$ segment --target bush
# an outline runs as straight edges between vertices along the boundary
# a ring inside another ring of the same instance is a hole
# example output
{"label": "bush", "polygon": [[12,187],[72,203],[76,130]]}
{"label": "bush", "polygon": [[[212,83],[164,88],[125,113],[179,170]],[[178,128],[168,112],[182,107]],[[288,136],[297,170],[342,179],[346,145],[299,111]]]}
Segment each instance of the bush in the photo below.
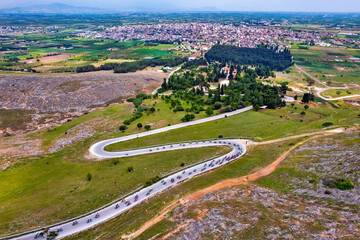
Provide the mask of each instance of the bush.
{"label": "bush", "polygon": [[336,182],[336,187],[341,190],[349,190],[354,189],[354,186],[351,180],[349,179],[345,180],[341,180]]}
{"label": "bush", "polygon": [[325,122],[321,125],[324,127],[328,127],[333,125],[333,123],[331,122]]}
{"label": "bush", "polygon": [[145,125],[145,128],[148,132],[151,128],[151,126],[149,125]]}
{"label": "bush", "polygon": [[138,127],[139,129],[143,127],[142,123],[138,123],[137,125],[137,129]]}
{"label": "bush", "polygon": [[151,180],[146,181],[144,187],[147,187],[152,185],[157,182],[161,180],[162,179],[158,176],[155,177],[150,179]]}
{"label": "bush", "polygon": [[349,179],[324,179],[323,182],[324,185],[329,187],[332,188],[336,188],[340,190],[350,190],[354,188],[354,186],[351,180]]}
{"label": "bush", "polygon": [[125,131],[127,128],[127,126],[125,125],[121,125],[119,128],[120,131]]}
{"label": "bush", "polygon": [[128,102],[132,102],[137,109],[142,103],[142,100],[144,99],[141,98],[131,98],[127,99]]}
{"label": "bush", "polygon": [[137,98],[147,99],[148,96],[144,93],[140,93],[136,95],[136,99]]}
{"label": "bush", "polygon": [[86,177],[87,181],[91,181],[92,177],[92,174],[91,173],[87,173]]}
{"label": "bush", "polygon": [[111,163],[112,161],[112,165],[116,165],[120,162],[119,161],[118,159],[112,159]]}
{"label": "bush", "polygon": [[218,138],[223,138],[223,135],[219,135]]}
{"label": "bush", "polygon": [[182,106],[178,106],[176,109],[176,111],[184,111],[184,108]]}
{"label": "bush", "polygon": [[181,119],[182,120],[180,121],[187,122],[194,119],[195,117],[195,115],[193,114],[187,114]]}
{"label": "bush", "polygon": [[123,123],[126,125],[130,125],[131,124],[131,120],[125,120]]}
{"label": "bush", "polygon": [[129,172],[133,172],[134,170],[135,169],[131,166],[127,168],[128,173]]}
{"label": "bush", "polygon": [[220,102],[215,102],[214,105],[214,109],[217,110],[221,108],[222,107],[222,103]]}
{"label": "bush", "polygon": [[206,113],[209,117],[211,115],[215,112],[211,109],[213,108],[208,107],[210,108],[207,108]]}
{"label": "bush", "polygon": [[180,166],[183,167],[185,166],[185,163],[181,163]]}

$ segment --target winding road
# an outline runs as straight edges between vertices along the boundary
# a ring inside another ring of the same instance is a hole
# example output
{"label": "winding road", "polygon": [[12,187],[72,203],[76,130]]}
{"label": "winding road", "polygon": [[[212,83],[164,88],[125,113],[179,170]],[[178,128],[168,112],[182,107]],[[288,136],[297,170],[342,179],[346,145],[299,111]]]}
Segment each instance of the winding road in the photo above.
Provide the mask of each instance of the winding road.
{"label": "winding road", "polygon": [[49,229],[50,232],[54,231],[58,233],[57,238],[61,238],[75,234],[107,221],[113,218],[153,196],[181,182],[203,173],[222,166],[243,156],[246,152],[246,147],[240,139],[202,140],[170,144],[153,147],[149,147],[113,152],[108,152],[104,150],[105,147],[112,144],[155,134],[207,122],[212,121],[245,112],[254,109],[250,106],[239,110],[202,119],[190,122],[183,123],[154,130],[99,142],[91,146],[89,150],[91,154],[98,158],[99,161],[104,159],[128,157],[161,152],[185,149],[218,146],[227,146],[233,148],[228,154],[198,163],[181,170],[179,172],[171,173],[158,182],[150,186],[139,189],[127,195],[123,198],[115,201],[90,213],[56,224],[40,229],[30,231],[6,237],[0,239],[17,239],[21,240],[40,239],[46,239],[46,235],[40,235],[45,231],[42,229]]}
{"label": "winding road", "polygon": [[348,87],[330,87],[325,84],[318,79],[314,77],[304,70],[297,65],[295,64],[294,66],[300,71],[315,81],[321,85],[325,87],[326,88],[316,88],[316,94],[321,98],[328,101],[338,100],[345,99],[349,98],[360,97],[360,95],[359,94],[346,96],[333,98],[327,98],[323,96],[322,97],[322,93],[328,90],[334,89],[337,90],[347,90],[350,88]]}

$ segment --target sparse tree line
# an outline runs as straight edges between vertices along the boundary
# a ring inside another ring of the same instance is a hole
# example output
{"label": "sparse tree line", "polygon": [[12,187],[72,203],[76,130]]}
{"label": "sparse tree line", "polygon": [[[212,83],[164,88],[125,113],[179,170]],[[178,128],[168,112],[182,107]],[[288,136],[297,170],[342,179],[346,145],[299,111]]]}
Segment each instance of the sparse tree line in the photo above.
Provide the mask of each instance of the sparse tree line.
{"label": "sparse tree line", "polygon": [[[133,116],[129,119],[124,120],[122,125],[119,126],[119,131],[120,131],[124,132],[132,122],[142,117],[145,112],[148,115],[155,112],[156,111],[155,107],[156,103],[152,106],[150,107],[146,106],[142,106],[143,99],[144,100],[150,98],[157,98],[158,96],[157,94],[152,96],[153,95],[147,95],[143,93],[139,93],[141,94],[137,94],[135,98],[131,98],[127,99],[128,102],[132,102],[136,108],[133,113]],[[142,123],[138,123],[136,128],[141,129],[143,126],[148,132],[151,128],[151,125],[145,125],[144,127]]]}
{"label": "sparse tree line", "polygon": [[115,74],[116,73],[121,73],[136,72],[136,71],[145,69],[146,67],[167,66],[174,67],[179,65],[186,61],[186,58],[185,58],[175,57],[177,58],[161,59],[157,59],[141,60],[133,62],[113,63],[106,63],[98,67],[96,67],[93,65],[80,66],[76,68],[76,72],[78,73],[85,72],[90,72],[104,70],[113,70]]}

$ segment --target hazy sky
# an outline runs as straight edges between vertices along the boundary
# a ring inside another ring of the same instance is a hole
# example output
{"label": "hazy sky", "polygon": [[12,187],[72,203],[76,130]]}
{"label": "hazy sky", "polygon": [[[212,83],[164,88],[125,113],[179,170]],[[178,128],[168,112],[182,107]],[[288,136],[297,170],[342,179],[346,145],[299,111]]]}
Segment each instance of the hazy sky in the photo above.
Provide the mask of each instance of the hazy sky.
{"label": "hazy sky", "polygon": [[8,1],[4,0],[0,0],[0,8],[6,8],[39,4],[48,4],[54,2],[59,2],[73,5],[116,9],[136,7],[159,8],[168,8],[175,9],[211,7],[215,7],[222,10],[241,11],[279,11],[322,12],[360,12],[360,0],[182,0],[178,1],[152,0],[56,0],[52,1],[48,0],[14,0]]}

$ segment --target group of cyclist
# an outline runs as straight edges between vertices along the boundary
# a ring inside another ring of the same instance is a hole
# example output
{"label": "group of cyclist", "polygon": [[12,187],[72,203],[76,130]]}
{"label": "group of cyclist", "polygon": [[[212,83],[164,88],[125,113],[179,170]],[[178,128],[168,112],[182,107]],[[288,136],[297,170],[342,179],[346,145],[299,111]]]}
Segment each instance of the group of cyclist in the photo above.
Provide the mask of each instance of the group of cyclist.
{"label": "group of cyclist", "polygon": [[[217,164],[220,165],[225,161],[229,161],[240,156],[242,154],[242,150],[239,144],[231,144],[229,141],[228,143],[224,141],[225,142],[218,141],[218,143],[225,143],[231,145],[233,145],[239,151],[235,154],[231,156],[226,156],[221,159],[211,161],[208,166],[207,162],[202,166],[201,172],[205,171],[207,167],[214,167],[216,163]],[[130,201],[124,198],[120,202],[123,203],[127,206],[128,206],[132,205]],[[189,176],[191,174],[196,172],[197,170],[195,169],[191,171],[184,170],[182,173],[184,175],[187,171]],[[36,239],[40,237],[43,237],[43,234],[39,233],[36,233],[35,238]],[[139,197],[138,193],[134,197],[134,202],[138,201]],[[149,196],[153,190],[151,187],[148,192],[147,191],[146,196]],[[76,220],[72,222],[72,226],[74,226],[78,225],[78,221]],[[64,230],[60,227],[55,231],[58,233]],[[91,224],[92,220],[93,219],[89,218],[88,218],[86,222]],[[99,218],[100,217],[99,213],[95,213],[95,218]],[[166,185],[166,181],[164,179],[160,182],[164,185]],[[183,179],[182,178],[181,174],[176,177],[179,180]],[[173,183],[175,182],[175,178],[171,178],[170,180],[172,184]],[[114,208],[117,209],[121,206],[117,203]],[[212,141],[210,140],[209,142],[217,143],[217,141]],[[181,143],[180,146],[185,146],[185,144]],[[192,145],[192,142],[188,143]],[[194,143],[198,144],[198,141]],[[174,145],[169,146],[172,148],[173,146]],[[152,149],[150,149],[151,153]],[[165,147],[162,148],[165,149]],[[159,150],[159,148],[156,149]]]}

